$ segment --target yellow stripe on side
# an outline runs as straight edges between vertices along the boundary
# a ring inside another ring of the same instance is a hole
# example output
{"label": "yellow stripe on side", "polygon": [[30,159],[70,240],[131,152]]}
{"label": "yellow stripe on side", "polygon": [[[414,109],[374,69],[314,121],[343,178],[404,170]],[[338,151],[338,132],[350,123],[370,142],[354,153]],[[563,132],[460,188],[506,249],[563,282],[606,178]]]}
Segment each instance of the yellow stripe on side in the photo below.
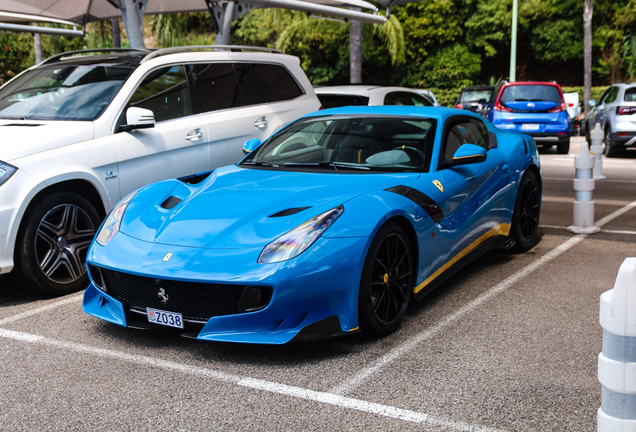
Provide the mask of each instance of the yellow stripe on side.
{"label": "yellow stripe on side", "polygon": [[355,328],[351,329],[347,332],[351,332],[359,330],[359,327],[357,327]]}
{"label": "yellow stripe on side", "polygon": [[497,235],[503,235],[508,236],[510,232],[510,224],[502,223],[487,232],[472,243],[440,268],[436,272],[415,288],[413,292],[417,293],[429,284],[458,261],[487,240]]}

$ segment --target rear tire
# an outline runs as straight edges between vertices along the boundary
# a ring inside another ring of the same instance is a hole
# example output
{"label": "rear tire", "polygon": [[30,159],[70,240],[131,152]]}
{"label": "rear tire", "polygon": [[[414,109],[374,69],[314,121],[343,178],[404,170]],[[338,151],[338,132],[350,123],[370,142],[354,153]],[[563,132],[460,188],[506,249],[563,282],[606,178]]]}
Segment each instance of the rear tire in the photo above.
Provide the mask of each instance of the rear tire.
{"label": "rear tire", "polygon": [[414,256],[407,233],[399,224],[391,223],[385,225],[378,231],[371,244],[364,263],[359,292],[358,305],[359,324],[362,331],[380,336],[389,334],[399,327],[412,296],[415,271]]}
{"label": "rear tire", "polygon": [[30,291],[56,296],[68,294],[86,288],[88,284],[86,269],[86,253],[99,225],[101,220],[96,210],[88,200],[77,194],[61,190],[33,204],[24,216],[16,244],[14,277],[18,277]]}
{"label": "rear tire", "polygon": [[616,157],[619,155],[619,151],[617,147],[613,143],[611,136],[611,128],[608,124],[605,129],[604,140],[604,149],[603,153],[608,157]]}
{"label": "rear tire", "polygon": [[557,145],[557,154],[567,154],[569,153],[570,145],[570,140],[569,137],[567,141],[559,142]]}
{"label": "rear tire", "polygon": [[538,231],[540,215],[541,199],[541,188],[536,176],[533,172],[527,170],[521,179],[516,199],[512,217],[511,234],[515,241],[514,250],[518,252],[525,252],[531,249],[538,241]]}

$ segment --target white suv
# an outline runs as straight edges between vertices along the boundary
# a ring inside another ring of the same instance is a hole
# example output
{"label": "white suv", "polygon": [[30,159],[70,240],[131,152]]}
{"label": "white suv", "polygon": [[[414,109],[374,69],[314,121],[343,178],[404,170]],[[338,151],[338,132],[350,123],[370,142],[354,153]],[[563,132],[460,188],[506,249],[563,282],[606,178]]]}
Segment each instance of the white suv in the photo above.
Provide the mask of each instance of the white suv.
{"label": "white suv", "polygon": [[608,157],[614,157],[619,156],[620,152],[631,147],[636,147],[636,83],[617,83],[607,89],[598,103],[594,100],[589,101],[591,109],[587,116],[585,130],[587,141],[590,142],[590,134],[596,123],[600,124],[604,132],[604,154]]}
{"label": "white suv", "polygon": [[101,221],[120,199],[143,185],[168,178],[189,176],[239,161],[243,157],[242,144],[253,138],[264,139],[282,126],[305,114],[320,109],[320,104],[297,58],[271,50],[246,47],[182,47],[159,50],[113,50],[108,54],[68,57],[76,52],[57,55],[27,70],[0,88],[0,274],[10,273],[32,290],[57,295],[83,289],[86,284],[85,257],[89,245]]}

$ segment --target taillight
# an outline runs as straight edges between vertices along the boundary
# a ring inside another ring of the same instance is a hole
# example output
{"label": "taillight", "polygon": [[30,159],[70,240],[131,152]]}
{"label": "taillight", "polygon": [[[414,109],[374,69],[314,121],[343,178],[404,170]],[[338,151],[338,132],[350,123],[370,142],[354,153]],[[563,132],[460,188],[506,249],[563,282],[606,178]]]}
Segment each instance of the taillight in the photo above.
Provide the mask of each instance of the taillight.
{"label": "taillight", "polygon": [[574,107],[574,103],[568,103],[569,104],[567,104],[569,108]]}
{"label": "taillight", "polygon": [[636,113],[636,106],[618,106],[620,107],[616,107],[616,114],[619,115],[629,115],[635,113]]}
{"label": "taillight", "polygon": [[628,135],[627,132],[619,132],[618,135],[618,137],[624,137]]}
{"label": "taillight", "polygon": [[565,111],[566,110],[566,106],[565,102],[562,102],[559,106],[552,109],[548,111],[548,113],[552,113]]}
{"label": "taillight", "polygon": [[513,110],[509,108],[504,106],[499,102],[497,102],[494,107],[494,110],[506,112],[513,112]]}
{"label": "taillight", "polygon": [[460,103],[458,104],[457,104],[455,108],[462,109],[463,109],[463,105]]}

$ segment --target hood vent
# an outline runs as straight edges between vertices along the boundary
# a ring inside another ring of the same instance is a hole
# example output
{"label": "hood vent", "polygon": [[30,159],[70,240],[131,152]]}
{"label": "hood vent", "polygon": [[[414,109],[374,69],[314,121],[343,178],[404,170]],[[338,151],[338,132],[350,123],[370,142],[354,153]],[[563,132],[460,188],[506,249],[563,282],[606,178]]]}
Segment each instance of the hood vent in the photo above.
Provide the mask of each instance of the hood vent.
{"label": "hood vent", "polygon": [[173,208],[177,205],[182,201],[182,199],[175,196],[171,196],[165,200],[161,205],[161,207],[168,210]]}
{"label": "hood vent", "polygon": [[293,215],[310,208],[312,207],[297,207],[295,208],[289,208],[285,210],[281,211],[270,216],[271,217],[283,217]]}

